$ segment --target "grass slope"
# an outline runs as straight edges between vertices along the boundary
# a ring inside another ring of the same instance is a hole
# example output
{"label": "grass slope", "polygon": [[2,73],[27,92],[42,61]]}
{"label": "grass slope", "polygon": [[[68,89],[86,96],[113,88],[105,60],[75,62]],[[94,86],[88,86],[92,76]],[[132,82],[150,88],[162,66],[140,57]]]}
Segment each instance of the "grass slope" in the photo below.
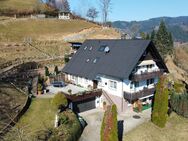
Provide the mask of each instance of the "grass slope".
{"label": "grass slope", "polygon": [[123,140],[126,141],[139,141],[137,140],[144,141],[187,141],[188,135],[188,119],[185,119],[173,113],[169,119],[168,118],[168,122],[165,128],[161,129],[162,128],[159,128],[152,123],[151,122],[145,123],[137,128],[130,132],[125,135]]}
{"label": "grass slope", "polygon": [[25,9],[33,9],[35,8],[37,3],[38,3],[38,0],[0,0],[0,5],[1,5],[0,9],[16,9],[20,10]]}
{"label": "grass slope", "polygon": [[[29,138],[30,140],[39,132],[48,130],[49,128],[53,128],[54,124],[55,115],[56,111],[51,104],[51,99],[34,99],[31,104],[29,109],[19,121],[15,127],[6,135],[6,140],[10,140],[13,138],[19,139],[17,136],[19,135],[23,137],[23,139]],[[18,129],[22,131],[22,133],[18,134],[17,131]],[[14,137],[15,136],[17,137]]]}
{"label": "grass slope", "polygon": [[66,35],[66,34],[78,32],[84,29],[90,28],[92,27],[96,27],[96,25],[91,23],[85,22],[87,21],[77,20],[67,21],[61,20],[47,19],[43,20],[25,19],[22,19],[18,20],[11,20],[6,23],[7,24],[0,23],[0,41],[24,41],[24,38],[29,37],[34,38],[32,39],[37,39],[41,36],[46,36],[55,34],[59,34],[59,36]]}
{"label": "grass slope", "polygon": [[11,119],[17,114],[16,110],[17,111],[21,110],[26,100],[26,96],[25,95],[21,93],[12,86],[9,84],[7,84],[0,82],[0,131],[9,121],[10,123]]}

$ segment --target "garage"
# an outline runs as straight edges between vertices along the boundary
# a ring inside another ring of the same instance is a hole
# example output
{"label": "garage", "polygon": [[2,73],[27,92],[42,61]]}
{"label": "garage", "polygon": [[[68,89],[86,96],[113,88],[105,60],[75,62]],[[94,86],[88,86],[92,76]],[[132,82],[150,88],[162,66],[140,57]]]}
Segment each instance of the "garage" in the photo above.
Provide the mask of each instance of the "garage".
{"label": "garage", "polygon": [[76,102],[73,103],[73,111],[77,113],[83,112],[86,111],[93,109],[97,108],[96,107],[95,102],[95,97],[85,100]]}

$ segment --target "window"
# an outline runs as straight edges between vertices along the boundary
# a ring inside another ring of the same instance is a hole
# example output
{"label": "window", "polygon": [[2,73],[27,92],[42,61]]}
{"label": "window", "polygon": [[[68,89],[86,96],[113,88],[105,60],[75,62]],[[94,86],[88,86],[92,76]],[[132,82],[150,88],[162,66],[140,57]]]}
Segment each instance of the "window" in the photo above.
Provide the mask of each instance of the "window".
{"label": "window", "polygon": [[154,64],[150,64],[152,65],[147,65],[147,69],[150,69],[154,67]]}
{"label": "window", "polygon": [[76,80],[76,77],[72,75],[71,78],[71,80]]}
{"label": "window", "polygon": [[147,82],[147,86],[153,84],[154,84],[154,79],[148,79]]}
{"label": "window", "polygon": [[134,84],[135,88],[139,87],[139,82],[135,82]]}
{"label": "window", "polygon": [[99,61],[99,57],[98,57],[94,59],[93,62],[94,64],[97,63],[98,59]]}
{"label": "window", "polygon": [[134,84],[135,83],[131,82],[130,87],[130,89],[133,89]]}
{"label": "window", "polygon": [[115,89],[117,89],[117,82],[113,81],[110,80],[110,88]]}
{"label": "window", "polygon": [[88,82],[88,79],[85,79],[85,84],[88,84],[89,80]]}
{"label": "window", "polygon": [[87,46],[85,46],[84,49],[85,51],[87,48]]}
{"label": "window", "polygon": [[102,52],[104,52],[104,51],[106,47],[106,45],[104,45],[100,46],[101,47],[97,50],[99,51]]}

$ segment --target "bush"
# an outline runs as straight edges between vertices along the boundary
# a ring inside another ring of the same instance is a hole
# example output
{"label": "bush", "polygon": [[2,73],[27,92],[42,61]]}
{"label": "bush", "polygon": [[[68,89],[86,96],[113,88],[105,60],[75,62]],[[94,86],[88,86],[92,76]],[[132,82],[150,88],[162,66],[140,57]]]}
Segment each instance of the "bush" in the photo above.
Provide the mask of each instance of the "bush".
{"label": "bush", "polygon": [[43,89],[43,88],[42,84],[38,83],[38,91],[42,91]]}
{"label": "bush", "polygon": [[62,112],[60,115],[60,120],[62,117],[64,121],[67,121],[62,123],[61,123],[59,127],[54,130],[49,140],[50,141],[77,141],[81,135],[82,131],[80,123],[77,117],[71,110],[69,110]]}
{"label": "bush", "polygon": [[60,114],[59,117],[59,122],[60,126],[62,124],[67,124],[69,122],[69,118],[65,115],[64,114]]}
{"label": "bush", "polygon": [[102,141],[118,141],[118,134],[117,119],[117,110],[116,105],[112,105],[114,106],[109,106],[106,111],[103,118],[103,123],[102,121],[100,136],[101,136],[100,139]]}
{"label": "bush", "polygon": [[58,92],[60,93],[57,93],[54,97],[52,102],[54,106],[58,109],[62,109],[62,108],[67,106],[68,104],[67,98],[65,96],[62,92]]}
{"label": "bush", "polygon": [[65,63],[68,63],[69,61],[70,60],[68,55],[65,55],[64,60]]}
{"label": "bush", "polygon": [[178,114],[184,117],[188,118],[188,93],[180,94],[176,94],[178,93],[173,92],[171,96],[170,103],[172,110],[176,112]]}
{"label": "bush", "polygon": [[167,81],[165,77],[163,76],[161,76],[160,80],[157,85],[156,90],[156,92],[154,98],[154,105],[152,113],[152,122],[156,125],[162,128],[165,127],[166,122],[167,120],[168,104],[168,94],[169,96]]}

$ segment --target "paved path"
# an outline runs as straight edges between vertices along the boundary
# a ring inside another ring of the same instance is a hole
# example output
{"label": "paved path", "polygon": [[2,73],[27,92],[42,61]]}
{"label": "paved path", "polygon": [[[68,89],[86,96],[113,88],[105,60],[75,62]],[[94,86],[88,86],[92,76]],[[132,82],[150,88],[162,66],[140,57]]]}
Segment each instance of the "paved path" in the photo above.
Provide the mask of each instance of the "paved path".
{"label": "paved path", "polygon": [[[145,110],[141,113],[139,113],[131,112],[131,111],[126,113],[122,115],[118,115],[118,121],[123,121],[123,134],[125,134],[130,131],[137,127],[139,125],[150,120],[151,118],[151,109],[147,109],[149,110]],[[133,118],[134,115],[135,117],[135,115],[141,117],[138,119]]]}
{"label": "paved path", "polygon": [[[84,130],[82,135],[79,141],[100,141],[100,134],[101,124],[103,119],[104,111],[101,109],[93,109],[95,110],[88,111],[80,114],[86,121],[88,124]],[[130,111],[120,115],[118,115],[118,126],[120,131],[119,133],[122,138],[123,136],[123,135],[137,127],[139,125],[150,120],[151,114],[151,109],[147,109],[149,110],[146,110],[141,113],[137,113]],[[141,118],[137,119],[133,118],[134,115],[137,115]]]}
{"label": "paved path", "polygon": [[100,109],[93,109],[95,110],[91,110],[80,114],[80,116],[82,116],[86,121],[88,125],[85,128],[80,139],[78,140],[81,141],[100,141],[100,132],[101,124],[103,119],[104,111]]}

